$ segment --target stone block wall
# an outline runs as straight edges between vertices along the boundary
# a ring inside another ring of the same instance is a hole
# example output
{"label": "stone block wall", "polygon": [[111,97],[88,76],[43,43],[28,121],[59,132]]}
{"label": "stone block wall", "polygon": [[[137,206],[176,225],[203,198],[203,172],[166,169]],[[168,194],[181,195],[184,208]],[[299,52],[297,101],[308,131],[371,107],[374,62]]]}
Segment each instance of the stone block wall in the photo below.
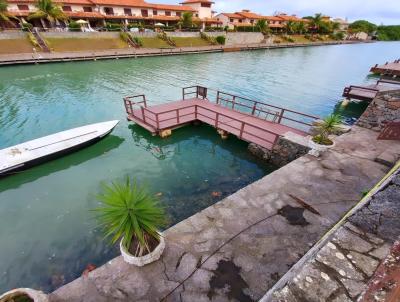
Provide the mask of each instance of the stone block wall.
{"label": "stone block wall", "polygon": [[356,125],[377,131],[381,131],[384,127],[387,122],[400,121],[400,90],[393,90],[395,91],[377,93],[377,95],[359,119]]}
{"label": "stone block wall", "polygon": [[228,32],[227,34],[226,45],[238,45],[253,44],[260,43],[264,40],[264,36],[262,33],[256,32]]}
{"label": "stone block wall", "polygon": [[26,34],[25,32],[17,31],[7,31],[5,32],[0,32],[0,40],[15,39],[24,39],[26,38]]}
{"label": "stone block wall", "polygon": [[280,137],[278,141],[271,151],[258,145],[251,142],[248,147],[249,151],[256,156],[276,166],[281,167],[302,156],[308,153],[310,149],[308,146],[308,139],[301,138],[302,141],[299,141],[299,138],[295,139],[291,136],[284,137]]}

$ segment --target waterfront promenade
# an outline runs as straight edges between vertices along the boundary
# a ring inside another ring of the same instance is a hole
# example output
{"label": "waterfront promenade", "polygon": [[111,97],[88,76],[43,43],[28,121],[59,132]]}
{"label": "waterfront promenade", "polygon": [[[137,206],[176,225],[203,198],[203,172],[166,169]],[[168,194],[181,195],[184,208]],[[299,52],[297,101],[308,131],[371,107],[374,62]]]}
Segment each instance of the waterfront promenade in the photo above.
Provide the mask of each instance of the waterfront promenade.
{"label": "waterfront promenade", "polygon": [[396,141],[376,141],[378,133],[354,125],[351,131],[337,138],[335,147],[318,158],[308,155],[301,157],[287,165],[219,202],[166,230],[166,249],[161,260],[141,268],[127,265],[120,256],[110,261],[103,266],[53,292],[50,296],[51,301],[177,301],[227,301],[235,299],[241,301],[257,301],[351,208],[359,202],[363,192],[372,188],[389,170],[387,166],[376,161],[381,155],[390,153],[394,159],[400,155],[400,144]]}
{"label": "waterfront promenade", "polygon": [[0,55],[0,66],[24,64],[33,64],[57,62],[82,61],[89,61],[105,59],[135,58],[140,57],[162,56],[173,55],[208,53],[222,52],[227,51],[241,51],[267,49],[319,46],[330,45],[365,43],[371,41],[331,41],[327,42],[292,43],[268,44],[245,44],[225,46],[211,46],[193,47],[171,48],[160,49],[154,48],[139,48],[113,49],[102,51],[84,51],[68,52],[32,53],[14,54]]}

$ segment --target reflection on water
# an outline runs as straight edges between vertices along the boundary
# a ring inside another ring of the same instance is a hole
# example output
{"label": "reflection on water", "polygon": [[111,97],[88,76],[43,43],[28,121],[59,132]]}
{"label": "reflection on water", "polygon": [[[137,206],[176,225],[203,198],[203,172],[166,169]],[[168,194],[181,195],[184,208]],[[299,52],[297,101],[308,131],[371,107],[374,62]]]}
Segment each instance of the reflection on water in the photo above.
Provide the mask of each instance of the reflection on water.
{"label": "reflection on water", "polygon": [[59,131],[101,121],[120,119],[120,123],[109,137],[88,148],[13,176],[0,180],[0,292],[15,287],[31,287],[51,290],[80,275],[89,262],[100,266],[119,252],[103,241],[90,212],[98,204],[94,196],[100,191],[100,184],[131,176],[148,185],[154,193],[159,193],[173,224],[189,216],[271,172],[275,169],[258,161],[247,152],[247,144],[232,137],[224,142],[210,126],[191,126],[175,130],[170,138],[163,139],[153,137],[144,130],[125,121],[122,96],[145,93],[152,104],[178,99],[181,94],[180,87],[198,84],[310,114],[324,116],[336,111],[349,118],[359,116],[365,105],[361,104],[341,108],[337,106],[344,86],[372,81],[366,75],[373,64],[397,59],[400,43],[367,44],[230,53],[56,64],[33,66],[1,67],[0,72],[0,149]]}

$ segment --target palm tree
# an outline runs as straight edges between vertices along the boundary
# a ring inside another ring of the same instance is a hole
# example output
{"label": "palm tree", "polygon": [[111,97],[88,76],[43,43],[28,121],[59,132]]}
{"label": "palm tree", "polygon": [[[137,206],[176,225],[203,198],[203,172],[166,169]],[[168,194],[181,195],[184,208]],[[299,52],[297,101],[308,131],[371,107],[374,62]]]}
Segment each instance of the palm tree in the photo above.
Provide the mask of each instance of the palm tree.
{"label": "palm tree", "polygon": [[305,23],[300,21],[299,22],[295,22],[295,32],[299,34],[303,34],[305,33],[307,29]]}
{"label": "palm tree", "polygon": [[47,20],[50,22],[51,26],[53,26],[55,21],[59,20],[60,21],[64,21],[68,19],[68,18],[64,13],[60,7],[54,4],[52,0],[38,0],[37,5],[36,3],[37,10],[29,15],[27,19],[30,21],[31,20],[38,19],[43,20]]}
{"label": "palm tree", "polygon": [[259,19],[256,23],[256,27],[264,34],[268,33],[268,30],[269,28],[267,23],[266,20],[262,19]]}
{"label": "palm tree", "polygon": [[295,32],[295,28],[296,26],[295,22],[292,21],[288,21],[286,24],[286,30],[288,34],[293,34]]}
{"label": "palm tree", "polygon": [[309,19],[310,21],[310,29],[311,27],[314,31],[318,31],[321,25],[322,21],[322,15],[321,13],[317,13],[317,14]]}
{"label": "palm tree", "polygon": [[0,21],[9,21],[9,16],[7,8],[8,7],[8,3],[4,0],[0,0]]}
{"label": "palm tree", "polygon": [[190,12],[184,12],[181,17],[181,18],[179,22],[179,26],[182,26],[184,28],[191,28],[193,25],[193,14]]}

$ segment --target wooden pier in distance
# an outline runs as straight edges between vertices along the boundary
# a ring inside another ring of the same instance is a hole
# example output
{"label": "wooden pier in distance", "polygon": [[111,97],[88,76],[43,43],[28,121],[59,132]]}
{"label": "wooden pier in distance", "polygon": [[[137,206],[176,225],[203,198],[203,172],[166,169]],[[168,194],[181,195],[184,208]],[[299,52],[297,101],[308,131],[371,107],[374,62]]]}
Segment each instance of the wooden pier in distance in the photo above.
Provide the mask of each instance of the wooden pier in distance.
{"label": "wooden pier in distance", "polygon": [[400,59],[399,59],[392,62],[386,62],[385,64],[381,65],[379,65],[377,64],[370,69],[370,72],[377,74],[379,74],[385,76],[400,77]]}
{"label": "wooden pier in distance", "polygon": [[364,85],[352,85],[345,87],[342,96],[347,98],[352,99],[369,102],[373,100],[377,94],[377,93],[382,92],[400,89],[400,82],[391,80],[379,79],[376,84]]}
{"label": "wooden pier in distance", "polygon": [[183,99],[154,106],[148,106],[145,95],[137,95],[124,98],[124,103],[127,114],[127,119],[136,123],[150,132],[154,135],[166,136],[170,135],[173,129],[195,121],[200,121],[216,128],[221,135],[233,134],[242,140],[256,144],[268,149],[272,149],[279,137],[291,132],[303,136],[308,136],[307,131],[318,117],[302,113],[257,101],[218,91],[215,102],[211,102],[207,97],[208,89],[200,86],[183,87]]}

